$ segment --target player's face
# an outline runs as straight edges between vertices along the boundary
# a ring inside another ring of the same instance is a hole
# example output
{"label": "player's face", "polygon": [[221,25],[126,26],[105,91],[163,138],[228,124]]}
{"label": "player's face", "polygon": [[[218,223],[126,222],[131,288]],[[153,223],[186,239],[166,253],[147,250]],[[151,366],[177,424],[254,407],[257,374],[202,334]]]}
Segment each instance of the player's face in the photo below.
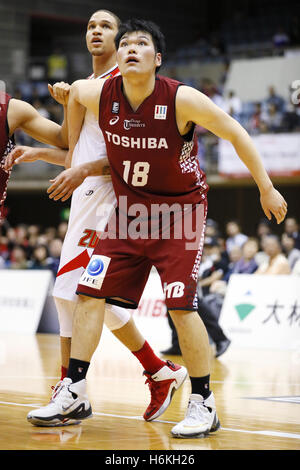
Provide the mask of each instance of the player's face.
{"label": "player's face", "polygon": [[115,53],[114,39],[117,32],[118,28],[115,18],[108,13],[103,11],[98,11],[92,15],[87,25],[86,40],[87,47],[90,53],[95,56],[99,56],[105,54],[111,54]]}
{"label": "player's face", "polygon": [[117,60],[121,73],[124,77],[135,74],[147,75],[154,73],[157,66],[161,65],[161,54],[156,52],[151,35],[148,33],[140,31],[137,32],[127,33],[126,32],[120,41],[117,53]]}

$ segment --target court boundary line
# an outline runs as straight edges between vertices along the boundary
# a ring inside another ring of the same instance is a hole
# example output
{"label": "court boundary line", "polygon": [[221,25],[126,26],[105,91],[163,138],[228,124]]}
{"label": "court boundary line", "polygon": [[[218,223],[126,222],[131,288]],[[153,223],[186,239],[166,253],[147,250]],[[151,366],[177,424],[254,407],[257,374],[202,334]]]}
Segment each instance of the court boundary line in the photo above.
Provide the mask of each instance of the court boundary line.
{"label": "court boundary line", "polygon": [[[239,384],[243,385],[247,384],[256,385],[286,385],[286,382],[262,382],[244,381],[226,380],[222,381],[216,380],[210,380],[210,384]],[[13,375],[9,376],[0,376],[0,380],[11,379],[26,379],[33,380],[31,379],[48,380],[55,380],[59,381],[61,377],[57,376],[45,376],[42,377],[38,376],[17,376]],[[142,375],[137,378],[127,377],[129,378],[123,377],[117,379],[119,380],[128,381],[132,382],[133,379],[138,381],[143,379]],[[97,379],[89,379],[90,382],[101,380],[114,380],[116,377],[100,377]],[[300,386],[300,383],[291,383],[290,386]]]}
{"label": "court boundary line", "polygon": [[[255,435],[261,435],[271,437],[275,437],[291,439],[300,439],[300,434],[283,432],[278,431],[264,430],[251,430],[228,428],[221,426],[220,430],[222,431],[237,432]],[[146,422],[141,416],[127,416],[107,413],[97,412],[93,412],[93,415],[98,416],[110,417],[115,418],[122,419],[137,420],[141,421]],[[8,402],[0,401],[0,405],[7,405],[23,407],[38,408],[42,404],[25,404],[12,402]],[[156,420],[152,422],[156,422],[166,424],[177,424],[177,422],[162,420]]]}

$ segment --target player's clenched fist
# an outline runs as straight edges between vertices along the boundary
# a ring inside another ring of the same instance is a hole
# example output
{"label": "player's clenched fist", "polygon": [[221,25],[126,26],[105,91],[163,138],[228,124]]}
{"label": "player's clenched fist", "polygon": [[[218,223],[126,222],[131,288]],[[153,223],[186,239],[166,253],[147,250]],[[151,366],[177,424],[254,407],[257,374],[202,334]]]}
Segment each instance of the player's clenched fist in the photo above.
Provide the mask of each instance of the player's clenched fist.
{"label": "player's clenched fist", "polygon": [[68,102],[70,88],[70,84],[63,82],[58,82],[53,85],[48,84],[48,88],[49,92],[54,99],[60,104],[67,106]]}

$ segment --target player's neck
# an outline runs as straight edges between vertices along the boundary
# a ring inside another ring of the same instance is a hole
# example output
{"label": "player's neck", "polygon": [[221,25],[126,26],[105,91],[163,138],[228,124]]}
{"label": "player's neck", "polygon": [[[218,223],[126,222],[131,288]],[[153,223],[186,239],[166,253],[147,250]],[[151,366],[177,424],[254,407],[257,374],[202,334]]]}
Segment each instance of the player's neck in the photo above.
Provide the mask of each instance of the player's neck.
{"label": "player's neck", "polygon": [[123,92],[133,110],[136,111],[146,98],[151,95],[154,90],[155,84],[155,75],[145,79],[145,77],[134,80],[123,77]]}
{"label": "player's neck", "polygon": [[94,56],[92,57],[93,63],[93,69],[94,77],[96,78],[102,75],[111,69],[116,65],[116,58],[114,55],[109,57],[101,56]]}

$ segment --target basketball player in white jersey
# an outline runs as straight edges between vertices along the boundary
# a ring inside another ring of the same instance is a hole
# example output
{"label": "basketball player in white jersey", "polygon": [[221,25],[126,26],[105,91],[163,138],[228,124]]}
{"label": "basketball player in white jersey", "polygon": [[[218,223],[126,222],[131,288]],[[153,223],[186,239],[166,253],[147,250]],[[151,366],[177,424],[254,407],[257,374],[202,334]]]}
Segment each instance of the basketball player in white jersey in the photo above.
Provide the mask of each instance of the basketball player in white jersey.
{"label": "basketball player in white jersey", "polygon": [[[105,143],[97,121],[92,113],[86,112],[79,139],[73,154],[71,166],[56,177],[49,189],[51,199],[67,200],[73,191],[68,229],[63,246],[58,273],[53,293],[58,313],[60,326],[62,366],[61,381],[66,375],[70,356],[73,314],[78,298],[75,293],[79,278],[87,265],[98,239],[99,232],[104,231],[108,218],[116,203],[110,175],[105,175],[107,164]],[[178,389],[188,375],[185,368],[174,364],[170,361],[165,362],[158,358],[138,330],[128,310],[117,306],[108,306],[105,316],[105,323],[114,334],[137,358],[144,368],[151,395],[151,402],[144,414],[144,419],[149,421],[161,415],[169,405],[174,391]],[[112,13],[106,10],[100,10],[93,14],[88,23],[86,37],[87,46],[93,60],[93,73],[88,79],[109,78],[119,74],[116,59],[114,40],[119,24],[118,18]],[[39,159],[54,163],[56,149],[33,149],[26,147],[19,147],[10,155],[7,165]],[[35,425],[73,424],[82,417],[77,412],[76,420],[57,417],[50,421],[43,420],[43,416],[37,416],[33,413],[29,421]],[[70,86],[63,83],[58,83],[48,90],[60,104],[66,105]],[[60,381],[54,390],[54,395],[59,388]]]}

